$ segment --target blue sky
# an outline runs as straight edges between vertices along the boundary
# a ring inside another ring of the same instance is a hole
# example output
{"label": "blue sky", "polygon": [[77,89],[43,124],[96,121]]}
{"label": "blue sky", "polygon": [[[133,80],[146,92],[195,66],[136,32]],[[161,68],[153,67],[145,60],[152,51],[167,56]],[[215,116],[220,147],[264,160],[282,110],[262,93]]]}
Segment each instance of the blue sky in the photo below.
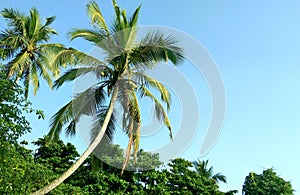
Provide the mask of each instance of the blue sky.
{"label": "blue sky", "polygon": [[[221,172],[228,177],[228,183],[220,185],[223,190],[237,189],[240,193],[246,175],[251,171],[261,173],[263,169],[273,167],[277,173],[285,179],[290,180],[298,195],[300,190],[300,177],[298,173],[300,140],[300,67],[300,22],[299,1],[208,1],[160,1],[156,0],[148,1],[129,1],[119,0],[118,4],[122,7],[126,8],[129,13],[142,2],[142,7],[139,21],[140,25],[159,25],[171,27],[189,34],[201,43],[209,52],[217,64],[225,85],[226,95],[226,116],[221,135],[213,148],[203,159],[209,159],[214,168],[215,172]],[[84,5],[87,1],[78,0],[74,1],[67,0],[63,1],[6,0],[0,2],[0,8],[11,7],[27,12],[33,6],[37,8],[43,17],[55,15],[58,17],[52,26],[61,34],[53,37],[52,42],[59,42],[87,52],[92,48],[81,40],[69,42],[66,33],[75,27],[89,27]],[[184,74],[190,75],[190,81],[197,93],[200,113],[199,117],[200,125],[194,140],[182,156],[190,160],[195,160],[199,155],[199,151],[211,114],[211,104],[209,91],[201,75],[193,73],[190,63],[186,62],[180,68]],[[25,138],[31,141],[47,133],[49,120],[53,113],[69,100],[73,91],[73,85],[69,84],[56,91],[50,91],[46,86],[42,86],[36,97],[30,97],[35,107],[45,111],[46,118],[43,122],[30,118],[33,128],[33,133]],[[110,21],[113,13],[111,2],[107,0],[98,1],[104,16]],[[178,121],[178,106],[174,106],[170,116],[176,128]],[[72,139],[64,139],[73,143],[82,151],[84,146],[79,137]],[[4,21],[0,18],[0,28],[4,29],[5,25]],[[120,142],[125,141],[120,137]]]}

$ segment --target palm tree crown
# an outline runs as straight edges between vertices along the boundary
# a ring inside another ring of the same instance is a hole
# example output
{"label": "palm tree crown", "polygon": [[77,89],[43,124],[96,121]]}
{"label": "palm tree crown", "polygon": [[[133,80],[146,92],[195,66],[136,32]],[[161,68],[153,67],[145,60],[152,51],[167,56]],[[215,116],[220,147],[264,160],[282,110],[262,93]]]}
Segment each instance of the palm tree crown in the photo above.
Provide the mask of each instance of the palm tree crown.
{"label": "palm tree crown", "polygon": [[56,48],[60,48],[63,46],[59,44],[46,44],[50,40],[50,36],[57,33],[53,28],[48,27],[55,20],[54,16],[46,18],[46,22],[43,24],[40,18],[38,11],[34,8],[31,9],[29,15],[25,15],[11,8],[7,9],[1,10],[1,14],[8,22],[8,28],[0,33],[0,46],[4,51],[8,60],[6,67],[7,77],[12,77],[17,80],[21,79],[24,81],[25,93],[27,99],[30,81],[33,85],[35,95],[39,86],[39,76],[42,76],[51,87],[52,85],[52,80],[49,71],[54,73],[56,71],[50,67],[48,62],[47,53],[54,50]]}
{"label": "palm tree crown", "polygon": [[225,176],[220,173],[214,174],[213,171],[213,167],[208,167],[208,160],[204,161],[202,161],[198,159],[198,160],[193,162],[194,168],[195,166],[196,171],[199,175],[209,179],[213,179],[217,183],[221,181],[222,182],[226,183],[226,176]]}

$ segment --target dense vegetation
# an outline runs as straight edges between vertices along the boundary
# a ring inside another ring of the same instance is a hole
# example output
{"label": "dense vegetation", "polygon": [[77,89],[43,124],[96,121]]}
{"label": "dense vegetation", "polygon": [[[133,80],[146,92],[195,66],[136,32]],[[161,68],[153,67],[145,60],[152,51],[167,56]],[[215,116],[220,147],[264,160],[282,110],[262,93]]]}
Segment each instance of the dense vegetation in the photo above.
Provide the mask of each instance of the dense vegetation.
{"label": "dense vegetation", "polygon": [[291,195],[293,194],[293,190],[291,184],[278,176],[277,175],[271,167],[270,169],[268,169],[264,170],[262,174],[258,174],[251,172],[245,179],[244,185],[242,190],[244,195],[250,195],[254,194],[261,195],[269,195],[278,194],[287,195]]}
{"label": "dense vegetation", "polygon": [[[0,194],[29,194],[40,189],[62,175],[76,162],[81,158],[74,145],[70,143],[66,144],[58,138],[62,128],[67,125],[66,131],[71,134],[75,134],[76,122],[82,113],[95,112],[97,119],[95,138],[107,120],[106,126],[103,130],[106,135],[102,148],[95,148],[101,151],[101,158],[105,161],[100,161],[89,153],[78,166],[73,174],[60,185],[52,190],[48,194],[187,194],[228,195],[237,193],[236,189],[225,193],[220,191],[218,183],[227,181],[226,177],[220,173],[214,174],[207,161],[199,160],[192,162],[181,158],[173,159],[165,167],[161,167],[158,154],[151,154],[139,148],[140,111],[136,102],[138,95],[150,97],[156,104],[157,117],[162,120],[169,130],[171,136],[171,125],[164,108],[156,97],[146,88],[151,87],[158,90],[162,101],[169,110],[170,104],[170,95],[166,88],[159,82],[144,74],[141,70],[154,68],[153,64],[158,61],[169,60],[176,65],[183,60],[183,52],[176,42],[158,33],[147,36],[139,46],[130,42],[135,33],[131,28],[136,26],[139,8],[137,8],[131,18],[127,20],[126,12],[120,10],[113,0],[116,16],[116,20],[111,30],[107,27],[97,4],[93,1],[87,4],[88,11],[91,21],[99,32],[87,29],[76,29],[71,32],[71,39],[80,37],[91,42],[97,43],[104,37],[111,39],[112,34],[125,29],[131,29],[118,35],[122,37],[119,41],[127,40],[119,54],[109,53],[107,45],[103,45],[103,49],[107,50],[109,61],[105,64],[73,48],[66,48],[60,44],[49,44],[50,35],[57,34],[55,30],[49,27],[56,17],[49,17],[43,25],[37,9],[31,9],[29,16],[12,9],[5,9],[0,13],[8,22],[9,27],[0,33],[0,55],[3,65],[0,66]],[[44,118],[43,112],[32,108],[28,97],[30,82],[36,94],[39,87],[39,77],[45,79],[51,88],[53,87],[52,76],[58,76],[61,69],[69,65],[74,66],[79,63],[96,64],[100,67],[72,68],[53,83],[57,88],[65,82],[75,80],[79,73],[95,72],[104,84],[96,87],[96,104],[84,109],[74,114],[68,105],[86,98],[86,92],[83,99],[80,95],[71,100],[68,104],[59,110],[52,120],[50,134],[31,143],[20,141],[21,137],[32,130],[24,114],[31,113],[41,120]],[[244,195],[259,194],[293,194],[292,185],[278,176],[271,168],[264,171],[262,175],[251,173],[246,177],[243,189]],[[128,134],[129,142],[126,151],[111,142],[114,129],[114,122],[112,102],[114,95],[124,97],[119,100],[124,110],[124,131]],[[38,148],[32,151],[27,148],[27,144],[33,144]],[[51,64],[48,59],[49,55],[56,58],[55,64]],[[129,83],[118,86],[117,82],[120,78]],[[104,105],[104,100],[109,97],[110,105]],[[124,74],[129,72],[136,77],[127,76],[124,79]],[[19,80],[23,81],[22,85],[18,84]],[[150,48],[147,42],[152,43]],[[68,59],[64,56],[73,56]],[[107,155],[113,152],[114,156]]]}

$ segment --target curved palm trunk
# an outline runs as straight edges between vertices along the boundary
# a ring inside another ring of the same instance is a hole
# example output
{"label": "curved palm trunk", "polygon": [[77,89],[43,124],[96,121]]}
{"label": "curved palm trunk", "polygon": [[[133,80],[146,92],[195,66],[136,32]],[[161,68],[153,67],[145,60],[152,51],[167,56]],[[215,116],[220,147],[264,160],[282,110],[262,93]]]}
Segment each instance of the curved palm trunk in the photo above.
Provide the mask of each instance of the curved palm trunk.
{"label": "curved palm trunk", "polygon": [[111,98],[109,108],[102,126],[101,129],[98,134],[94,140],[86,150],[74,164],[64,173],[58,178],[53,181],[49,184],[41,189],[31,194],[34,195],[40,195],[48,193],[59,185],[66,179],[73,174],[94,150],[99,144],[105,132],[112,115],[115,103],[116,102],[119,88],[118,88],[117,84],[116,84]]}

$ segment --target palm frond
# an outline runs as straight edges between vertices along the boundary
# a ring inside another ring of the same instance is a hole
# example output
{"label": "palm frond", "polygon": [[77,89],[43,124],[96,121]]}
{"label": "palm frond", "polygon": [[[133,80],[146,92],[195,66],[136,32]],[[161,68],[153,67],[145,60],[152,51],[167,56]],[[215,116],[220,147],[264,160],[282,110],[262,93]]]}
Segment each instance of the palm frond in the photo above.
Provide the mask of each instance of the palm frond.
{"label": "palm frond", "polygon": [[122,30],[121,13],[120,9],[115,0],[112,0],[113,6],[114,6],[115,14],[116,18],[113,26],[115,32],[121,31]]}
{"label": "palm frond", "polygon": [[135,92],[134,94],[133,92],[133,97],[132,106],[133,114],[135,121],[133,131],[133,142],[134,146],[133,150],[134,154],[134,162],[136,162],[137,156],[138,151],[140,143],[140,139],[141,123],[141,115],[139,107],[138,99]]}
{"label": "palm frond", "polygon": [[56,80],[53,87],[57,89],[63,85],[65,83],[69,81],[73,81],[74,80],[83,74],[89,73],[91,70],[91,68],[75,68],[71,69],[66,72],[60,77]]}
{"label": "palm frond", "polygon": [[75,119],[73,120],[71,120],[71,121],[67,127],[66,127],[65,131],[67,136],[75,136],[76,132],[76,126],[77,120]]}
{"label": "palm frond", "polygon": [[100,108],[102,104],[105,100],[105,92],[101,86],[99,87],[91,86],[91,87],[75,96],[73,100],[72,100],[63,107],[51,118],[49,136],[50,140],[56,140],[58,137],[62,129],[65,125],[69,123],[66,133],[70,133],[74,132],[75,124],[80,118],[83,115],[95,115]]}
{"label": "palm frond", "polygon": [[39,75],[37,71],[37,64],[35,63],[34,62],[31,66],[30,79],[33,86],[34,94],[35,96],[36,94],[36,93],[39,87]]}
{"label": "palm frond", "polygon": [[52,24],[56,17],[55,16],[51,16],[51,17],[46,18],[46,20],[45,24],[39,27],[39,30],[36,36],[36,40],[40,43],[41,42],[46,42],[50,40],[50,36],[52,35],[56,35],[59,33],[54,29],[49,27],[50,24]]}
{"label": "palm frond", "polygon": [[7,51],[6,52],[7,56],[5,56],[9,59],[13,57],[16,53],[20,51],[20,47],[23,43],[24,42],[24,38],[16,33],[15,35],[13,31],[9,29],[5,29],[5,31],[2,31],[0,34],[0,42],[1,48],[2,48]]}
{"label": "palm frond", "polygon": [[[72,48],[62,48],[61,50],[54,55],[52,55],[52,60],[50,63],[52,67],[58,70],[58,67],[65,67],[68,65],[79,65],[77,64],[88,66],[105,66],[107,65],[103,62],[85,53]],[[56,73],[59,74],[59,73],[60,72]]]}
{"label": "palm frond", "polygon": [[14,77],[19,78],[24,72],[25,71],[29,68],[30,60],[27,52],[25,51],[20,51],[12,61],[8,62],[8,64],[6,66],[7,77],[9,77],[16,76]]}
{"label": "palm frond", "polygon": [[[54,64],[52,62],[52,58],[55,54],[64,49],[65,49],[64,45],[60,44],[40,44],[38,47],[38,56],[36,59],[41,61],[41,65],[40,67],[44,69],[47,74],[51,73],[53,77],[57,78],[59,76],[61,67],[59,66],[54,66]],[[46,78],[44,78],[47,82],[48,82]]]}
{"label": "palm frond", "polygon": [[91,1],[86,5],[87,7],[87,12],[90,18],[92,24],[97,24],[99,28],[104,30],[107,34],[108,35],[109,35],[109,31],[105,21],[98,5],[95,1]]}
{"label": "palm frond", "polygon": [[39,14],[36,8],[32,8],[30,11],[30,15],[28,19],[29,19],[26,23],[26,29],[29,37],[32,38],[36,37],[38,34],[40,30],[41,25],[42,27],[40,19]]}
{"label": "palm frond", "polygon": [[156,97],[144,86],[139,86],[139,90],[142,97],[144,96],[148,97],[154,101],[155,105],[155,113],[156,117],[159,121],[163,121],[165,125],[169,130],[169,135],[171,139],[173,139],[172,132],[172,130],[170,122],[166,112],[165,112],[164,108]]}
{"label": "palm frond", "polygon": [[225,176],[220,173],[216,173],[218,174],[213,175],[213,167],[208,168],[208,160],[204,161],[202,161],[199,159],[196,161],[192,162],[193,165],[196,171],[199,175],[204,177],[208,179],[212,179],[216,182],[222,181],[222,182],[226,183],[226,176]]}
{"label": "palm frond", "polygon": [[119,92],[117,100],[118,100],[122,108],[123,115],[122,116],[122,128],[124,132],[128,135],[129,139],[129,141],[127,147],[124,161],[122,169],[122,174],[129,161],[131,154],[133,150],[134,162],[136,161],[137,153],[139,148],[140,140],[141,117],[140,109],[139,108],[138,99],[135,92],[135,84],[129,80],[124,79],[119,81]]}
{"label": "palm frond", "polygon": [[120,11],[119,7],[117,6],[115,2],[114,3],[116,18],[116,19],[113,24],[112,29],[112,30],[116,44],[117,45],[125,51],[129,51],[134,44],[134,42],[136,37],[137,29],[136,27],[138,18],[139,11],[141,6],[138,7],[135,11],[133,15],[128,21],[127,16],[127,15],[125,10]]}
{"label": "palm frond", "polygon": [[182,48],[179,46],[178,42],[174,37],[170,36],[165,36],[159,32],[152,32],[147,34],[147,35],[136,48],[133,49],[130,58],[130,62],[137,67],[149,69],[153,68],[156,63],[160,61],[166,61],[170,60],[174,65],[179,65],[183,61],[184,57]]}
{"label": "palm frond", "polygon": [[[103,123],[107,112],[108,111],[108,107],[104,106],[97,112],[97,114],[94,118],[94,122],[92,126],[91,133],[91,142],[93,141],[98,134],[101,129]],[[105,132],[105,135],[101,141],[99,145],[101,144],[103,146],[102,144],[107,145],[111,144],[115,131],[116,124],[115,111],[114,111],[108,124],[107,128]]]}
{"label": "palm frond", "polygon": [[[47,61],[47,58],[43,55],[40,54],[34,62],[33,64],[35,64],[38,72],[40,77],[41,75],[43,78],[47,83],[50,88],[54,87],[53,86],[53,82],[51,77],[49,73],[50,67],[47,66],[47,62],[44,61]],[[36,92],[35,93],[36,95]]]}
{"label": "palm frond", "polygon": [[30,70],[29,68],[25,70],[22,76],[24,88],[24,94],[26,100],[28,97],[29,91],[30,75]]}
{"label": "palm frond", "polygon": [[138,7],[135,11],[131,18],[129,19],[129,23],[131,27],[133,27],[137,26],[138,17],[141,7],[141,5],[139,6]]}
{"label": "palm frond", "polygon": [[82,38],[90,42],[91,42],[96,45],[97,44],[103,42],[101,41],[107,37],[103,32],[102,32],[98,30],[84,29],[73,29],[72,31],[68,33],[72,41],[73,40],[77,38]]}
{"label": "palm frond", "polygon": [[220,181],[224,183],[228,182],[227,181],[227,180],[226,176],[225,176],[220,173],[215,174],[212,178],[213,179],[218,183]]}
{"label": "palm frond", "polygon": [[16,32],[22,32],[24,25],[25,19],[26,21],[26,16],[22,13],[18,11],[13,9],[14,8],[6,8],[1,11],[1,15],[8,21],[8,26],[13,28],[12,29]]}
{"label": "palm frond", "polygon": [[73,101],[71,101],[64,106],[57,112],[52,116],[50,124],[50,130],[47,136],[48,136],[49,139],[48,142],[57,141],[64,125],[68,123],[70,121],[74,120],[73,113]]}
{"label": "palm frond", "polygon": [[155,79],[141,72],[136,72],[133,77],[135,77],[134,80],[135,80],[141,85],[145,85],[147,88],[149,85],[153,88],[157,90],[160,94],[161,100],[166,103],[167,107],[167,111],[171,110],[170,109],[171,103],[171,95],[168,90],[162,83]]}
{"label": "palm frond", "polygon": [[43,44],[39,44],[38,46],[39,50],[40,50],[44,53],[50,52],[48,53],[53,53],[63,50],[61,49],[65,49],[65,46],[63,44],[55,43],[47,43]]}
{"label": "palm frond", "polygon": [[136,37],[137,32],[137,28],[135,27],[129,27],[120,31],[117,31],[114,35],[114,41],[115,47],[119,48],[119,53],[114,53],[117,54],[121,54],[121,53],[130,51],[134,45]]}
{"label": "palm frond", "polygon": [[133,142],[133,134],[131,130],[133,129],[133,122],[134,124],[133,119],[130,123],[130,126],[129,131],[130,129],[129,135],[129,139],[125,153],[125,156],[122,168],[121,174],[123,174],[124,171],[129,162],[130,158],[131,150]]}
{"label": "palm frond", "polygon": [[63,85],[64,83],[75,80],[77,78],[85,75],[91,73],[95,75],[98,79],[102,77],[103,78],[105,78],[107,73],[108,68],[104,66],[100,66],[96,67],[87,67],[73,68],[67,71],[60,77],[56,80],[53,87],[57,89]]}
{"label": "palm frond", "polygon": [[56,18],[55,16],[50,16],[52,17],[48,17],[47,16],[46,21],[42,28],[43,29],[47,28],[47,27],[53,23]]}

